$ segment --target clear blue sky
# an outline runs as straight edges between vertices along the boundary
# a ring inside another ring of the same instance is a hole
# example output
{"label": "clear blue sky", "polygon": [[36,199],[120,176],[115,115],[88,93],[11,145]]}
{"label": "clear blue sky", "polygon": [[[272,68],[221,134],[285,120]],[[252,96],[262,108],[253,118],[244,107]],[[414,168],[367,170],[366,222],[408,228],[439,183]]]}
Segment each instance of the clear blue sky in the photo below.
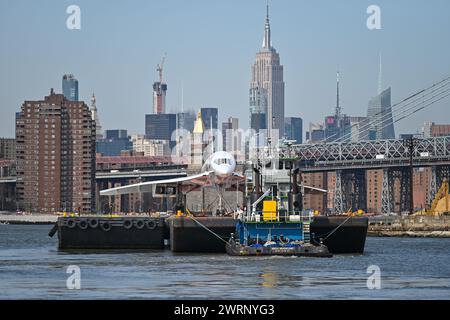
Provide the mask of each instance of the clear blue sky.
{"label": "clear blue sky", "polygon": [[[61,92],[61,78],[64,73],[74,73],[80,82],[80,99],[88,101],[93,90],[96,94],[103,129],[124,128],[133,133],[144,132],[144,114],[152,111],[152,84],[157,78],[156,65],[166,51],[165,78],[168,84],[167,108],[173,112],[181,110],[181,89],[184,85],[184,109],[197,109],[203,106],[220,106],[220,119],[237,115],[245,128],[248,121],[248,94],[251,66],[262,43],[266,0],[138,0],[118,1],[96,0],[0,0],[0,136],[14,136],[14,114],[25,99],[41,99],[52,87]],[[353,115],[365,115],[369,98],[377,93],[378,54],[383,53],[383,85],[392,87],[393,104],[419,89],[450,75],[450,0],[342,0],[271,0],[272,40],[281,57],[285,70],[287,116],[302,116],[305,128],[309,122],[322,120],[325,114],[331,113],[335,104],[335,74],[338,66],[342,74],[341,101],[345,113]],[[427,120],[450,124],[449,99],[397,126],[397,133],[415,131]],[[369,31],[366,26],[367,7],[373,3],[381,7],[382,30]],[[81,30],[67,30],[66,25],[66,7],[74,3],[81,7]]]}

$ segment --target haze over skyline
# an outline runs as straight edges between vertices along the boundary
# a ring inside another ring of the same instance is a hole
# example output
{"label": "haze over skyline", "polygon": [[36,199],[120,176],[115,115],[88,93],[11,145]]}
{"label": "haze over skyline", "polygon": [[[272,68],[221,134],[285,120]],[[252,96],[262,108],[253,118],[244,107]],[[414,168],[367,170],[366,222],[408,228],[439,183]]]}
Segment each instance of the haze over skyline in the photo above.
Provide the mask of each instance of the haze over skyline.
{"label": "haze over skyline", "polygon": [[[167,85],[167,112],[181,112],[181,91],[184,90],[184,110],[197,110],[204,106],[219,106],[220,122],[230,116],[239,117],[241,126],[247,128],[249,114],[248,95],[251,66],[262,44],[265,18],[265,0],[238,1],[182,0],[112,2],[104,0],[89,1],[27,0],[10,1],[0,0],[0,40],[2,44],[0,55],[0,104],[2,111],[0,122],[0,136],[14,137],[14,117],[24,100],[40,100],[53,88],[60,93],[62,74],[73,73],[79,81],[80,99],[89,104],[91,93],[95,91],[101,125],[105,129],[123,128],[132,133],[144,133],[144,114],[152,113],[152,84],[158,78],[156,66],[167,51],[164,75]],[[444,39],[450,39],[449,2],[445,0],[421,1],[351,0],[343,2],[325,1],[271,0],[272,43],[279,53],[284,68],[286,88],[286,116],[301,116],[306,130],[309,122],[323,121],[324,116],[333,113],[336,99],[336,69],[340,70],[341,91],[340,96],[344,114],[366,116],[368,100],[377,94],[379,55],[381,51],[383,64],[383,88],[391,86],[393,104],[421,89],[450,75],[450,43]],[[396,133],[416,132],[426,121],[450,123],[448,98],[406,120],[396,124]],[[67,30],[66,25],[66,9],[71,3],[81,7],[81,30]],[[382,30],[371,30],[366,28],[367,8],[371,3],[381,7]]]}

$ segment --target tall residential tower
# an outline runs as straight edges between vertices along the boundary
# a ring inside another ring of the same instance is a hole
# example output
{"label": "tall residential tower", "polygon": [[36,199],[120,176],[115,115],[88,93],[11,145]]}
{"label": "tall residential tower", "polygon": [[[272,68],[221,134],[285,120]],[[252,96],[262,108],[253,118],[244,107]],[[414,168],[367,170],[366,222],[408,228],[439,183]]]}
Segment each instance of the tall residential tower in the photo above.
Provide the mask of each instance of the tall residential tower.
{"label": "tall residential tower", "polygon": [[62,82],[62,86],[63,94],[66,99],[70,101],[77,101],[79,100],[78,81],[74,76],[73,74],[65,74],[63,77]]}
{"label": "tall residential tower", "polygon": [[17,196],[19,209],[35,212],[52,213],[59,211],[75,211],[89,213],[95,211],[95,124],[88,106],[82,101],[68,101],[63,94],[55,94],[52,88],[50,95],[39,101],[24,101],[21,107],[20,112],[16,114],[16,146],[17,168]]}

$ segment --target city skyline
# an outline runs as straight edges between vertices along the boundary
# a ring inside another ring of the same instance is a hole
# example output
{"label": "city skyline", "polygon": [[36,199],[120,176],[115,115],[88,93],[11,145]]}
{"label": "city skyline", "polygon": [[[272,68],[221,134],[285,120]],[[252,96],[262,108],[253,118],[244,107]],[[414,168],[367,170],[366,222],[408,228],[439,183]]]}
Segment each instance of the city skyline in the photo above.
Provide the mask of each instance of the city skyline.
{"label": "city skyline", "polygon": [[[248,125],[248,87],[254,54],[261,47],[265,13],[265,1],[193,1],[188,4],[173,0],[163,4],[152,1],[136,1],[135,9],[123,4],[78,2],[82,12],[82,30],[68,30],[65,26],[67,2],[47,1],[44,7],[26,0],[11,4],[1,3],[1,41],[8,44],[0,55],[2,72],[0,76],[2,113],[0,136],[14,136],[14,115],[23,100],[40,98],[51,86],[59,93],[61,75],[72,72],[80,83],[80,99],[88,103],[92,91],[96,92],[98,112],[104,129],[127,128],[131,134],[144,132],[144,117],[152,103],[152,84],[158,77],[155,67],[166,51],[165,80],[171,88],[167,95],[167,113],[180,112],[182,103],[185,110],[198,111],[201,107],[219,105],[219,123],[230,116],[238,117],[245,129]],[[366,26],[368,1],[352,1],[339,5],[329,1],[323,6],[314,6],[303,1],[271,1],[271,21],[273,45],[282,53],[286,87],[286,116],[302,117],[306,126],[310,122],[316,122],[332,112],[335,98],[335,74],[337,67],[341,72],[341,99],[344,113],[354,115],[365,115],[370,98],[376,95],[379,52],[383,54],[383,85],[392,88],[392,104],[396,103],[412,93],[445,77],[450,69],[450,63],[445,58],[450,52],[449,46],[438,41],[450,30],[445,14],[449,4],[444,1],[435,1],[432,8],[421,2],[400,1],[393,3],[378,1],[382,14],[382,29],[370,31]],[[419,113],[406,122],[395,125],[397,133],[414,132],[422,126],[424,121],[449,122],[444,112],[450,103],[444,99],[425,113]],[[13,21],[22,15],[21,26]],[[66,47],[63,55],[54,48]],[[154,11],[164,12],[160,18]],[[398,16],[406,10],[409,15]],[[37,26],[43,16],[45,21]],[[440,37],[433,36],[438,31]]]}
{"label": "city skyline", "polygon": [[449,247],[450,243],[450,46],[450,0],[163,0],[112,1],[108,0],[0,0],[0,215],[0,300],[41,300],[75,301],[104,300],[156,300],[156,312],[171,318],[279,318],[299,311],[299,301],[450,299]]}

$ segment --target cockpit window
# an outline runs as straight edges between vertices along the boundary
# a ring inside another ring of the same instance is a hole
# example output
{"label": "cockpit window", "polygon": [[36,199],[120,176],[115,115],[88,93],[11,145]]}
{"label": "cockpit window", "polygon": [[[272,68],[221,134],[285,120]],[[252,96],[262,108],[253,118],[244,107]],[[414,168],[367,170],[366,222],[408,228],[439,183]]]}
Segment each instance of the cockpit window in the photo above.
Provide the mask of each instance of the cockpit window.
{"label": "cockpit window", "polygon": [[230,159],[226,158],[217,158],[219,159],[215,159],[214,163],[218,165],[226,164],[229,165],[231,164]]}

